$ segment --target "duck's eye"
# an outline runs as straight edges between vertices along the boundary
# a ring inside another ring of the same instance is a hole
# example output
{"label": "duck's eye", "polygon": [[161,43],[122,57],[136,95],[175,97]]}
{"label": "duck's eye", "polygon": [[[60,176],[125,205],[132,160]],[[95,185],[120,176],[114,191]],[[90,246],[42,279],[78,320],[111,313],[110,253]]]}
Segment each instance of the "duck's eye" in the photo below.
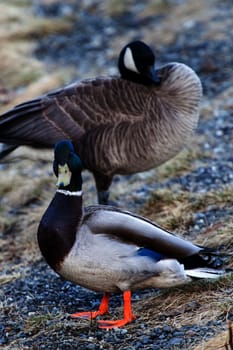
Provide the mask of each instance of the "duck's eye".
{"label": "duck's eye", "polygon": [[58,170],[59,174],[65,174],[70,173],[70,171],[68,165],[65,163],[64,165],[60,165],[58,166]]}
{"label": "duck's eye", "polygon": [[66,163],[64,166],[64,172],[66,175],[69,171],[70,173],[68,165]]}

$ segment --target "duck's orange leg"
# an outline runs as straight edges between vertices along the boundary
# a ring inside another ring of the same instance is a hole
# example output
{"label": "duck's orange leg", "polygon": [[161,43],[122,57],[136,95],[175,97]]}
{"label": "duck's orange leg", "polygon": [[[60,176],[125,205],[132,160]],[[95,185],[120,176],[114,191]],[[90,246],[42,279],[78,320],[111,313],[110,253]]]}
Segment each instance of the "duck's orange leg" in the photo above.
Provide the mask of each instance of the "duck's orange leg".
{"label": "duck's orange leg", "polygon": [[85,312],[79,312],[72,314],[71,313],[71,318],[80,318],[95,319],[97,316],[102,315],[108,312],[109,308],[110,293],[105,293],[103,297],[98,310],[97,311]]}
{"label": "duck's orange leg", "polygon": [[125,291],[123,292],[124,310],[124,319],[118,320],[102,320],[98,321],[99,328],[105,329],[109,329],[114,328],[121,327],[129,323],[130,323],[136,319],[136,316],[132,313],[131,300],[131,291]]}

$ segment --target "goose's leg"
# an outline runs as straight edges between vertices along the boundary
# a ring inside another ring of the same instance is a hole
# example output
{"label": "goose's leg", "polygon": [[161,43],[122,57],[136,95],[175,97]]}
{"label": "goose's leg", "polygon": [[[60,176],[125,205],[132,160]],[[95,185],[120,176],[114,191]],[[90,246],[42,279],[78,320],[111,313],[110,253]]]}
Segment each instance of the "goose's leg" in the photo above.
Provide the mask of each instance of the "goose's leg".
{"label": "goose's leg", "polygon": [[100,204],[108,205],[109,203],[109,188],[112,182],[112,177],[95,172],[96,173],[93,173],[96,185],[97,190],[98,202]]}
{"label": "goose's leg", "polygon": [[110,293],[105,293],[103,297],[98,310],[97,311],[85,312],[79,312],[72,314],[71,313],[71,318],[80,318],[95,319],[97,316],[102,315],[106,313],[108,313],[109,307]]}
{"label": "goose's leg", "polygon": [[108,205],[109,203],[109,191],[99,191],[97,192],[98,202],[99,204]]}
{"label": "goose's leg", "polygon": [[99,320],[98,322],[99,328],[108,329],[114,328],[121,327],[129,323],[130,323],[136,319],[136,316],[132,313],[131,300],[131,291],[125,291],[123,292],[124,310],[124,318],[120,320]]}

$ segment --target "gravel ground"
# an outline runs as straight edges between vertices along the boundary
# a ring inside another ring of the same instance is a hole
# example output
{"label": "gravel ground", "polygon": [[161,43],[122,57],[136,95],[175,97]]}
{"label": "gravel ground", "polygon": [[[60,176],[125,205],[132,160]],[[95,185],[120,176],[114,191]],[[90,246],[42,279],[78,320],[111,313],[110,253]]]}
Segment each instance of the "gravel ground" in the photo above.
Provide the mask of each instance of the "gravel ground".
{"label": "gravel ground", "polygon": [[[70,320],[69,313],[80,310],[96,309],[101,296],[65,281],[56,276],[43,262],[30,267],[26,272],[25,277],[4,285],[1,291],[1,297],[4,292],[6,308],[2,317],[3,322],[0,328],[0,345],[8,344],[7,349],[59,349],[63,350],[74,349],[144,349],[152,350],[167,349],[187,349],[200,339],[207,339],[212,336],[218,331],[223,330],[225,325],[223,318],[200,325],[195,325],[171,326],[167,321],[170,316],[161,314],[155,326],[154,321],[143,318],[143,307],[138,317],[136,326],[132,324],[124,328],[106,332],[98,329],[95,322],[80,320]],[[133,305],[136,309],[139,299],[141,304],[159,292],[155,290],[133,294]],[[111,303],[111,309],[116,315],[116,309],[120,304],[120,296],[115,296]],[[153,308],[152,302],[146,306]],[[169,314],[172,315],[172,309]]]}
{"label": "gravel ground", "polygon": [[[158,64],[176,60],[189,64],[199,75],[203,83],[204,90],[203,107],[199,124],[194,141],[198,148],[200,157],[194,158],[192,168],[182,174],[152,182],[157,170],[142,175],[115,178],[112,191],[120,182],[123,193],[122,197],[116,195],[118,205],[139,212],[148,199],[150,194],[162,189],[202,194],[214,190],[220,190],[226,186],[232,189],[233,179],[233,75],[232,71],[233,63],[233,23],[233,7],[231,1],[197,1],[195,6],[191,5],[192,1],[170,1],[171,5],[152,15],[153,11],[147,9],[152,2],[146,1],[142,4],[131,1],[130,11],[109,16],[100,2],[94,0],[81,2],[69,1],[34,1],[34,9],[38,16],[63,17],[71,16],[74,22],[73,31],[65,34],[47,36],[37,43],[35,55],[46,62],[52,69],[65,65],[73,65],[76,69],[76,78],[104,74],[116,74],[115,63],[119,45],[134,39],[142,39],[157,46]],[[124,328],[107,332],[98,329],[96,323],[83,320],[70,320],[68,314],[75,311],[97,308],[101,296],[63,280],[50,270],[42,260],[36,261],[33,265],[24,263],[19,255],[18,260],[14,260],[15,268],[9,264],[3,270],[3,276],[12,276],[12,268],[16,276],[7,283],[1,285],[0,296],[0,347],[7,349],[44,349],[48,350],[89,349],[139,349],[156,350],[193,349],[194,345],[225,329],[225,313],[215,319],[195,323],[185,322],[179,323],[172,311],[156,314],[156,310],[150,315],[157,297],[163,298],[163,292],[154,290],[137,293],[133,295],[133,306],[137,311],[138,318],[134,323]],[[232,205],[223,207],[207,207],[201,211],[193,212],[193,221],[188,230],[192,237],[203,232],[213,224],[226,221],[233,217],[233,209]],[[112,301],[112,315],[121,314],[121,296],[115,296]],[[187,304],[187,310],[196,310],[194,299]],[[2,232],[0,239],[9,239],[9,233]],[[223,291],[230,295],[233,291],[230,285]],[[129,194],[126,190],[134,191],[133,199],[129,200]],[[28,203],[28,209],[41,203]],[[197,11],[196,6],[203,7],[203,11]],[[187,10],[179,10],[187,4]],[[92,184],[91,196],[95,196]],[[155,33],[161,31],[160,37]]]}

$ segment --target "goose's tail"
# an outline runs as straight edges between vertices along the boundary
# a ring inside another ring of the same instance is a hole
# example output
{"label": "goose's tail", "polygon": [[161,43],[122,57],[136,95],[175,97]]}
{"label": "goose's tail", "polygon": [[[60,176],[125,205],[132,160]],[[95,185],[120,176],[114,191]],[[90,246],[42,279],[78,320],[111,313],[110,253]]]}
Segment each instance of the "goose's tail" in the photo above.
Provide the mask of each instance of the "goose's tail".
{"label": "goose's tail", "polygon": [[[20,104],[10,109],[0,116],[0,142],[4,145],[2,149],[0,147],[0,158],[4,157],[16,148],[22,145],[40,149],[50,149],[60,140],[64,139],[77,140],[84,134],[84,130],[82,126],[80,126],[76,118],[77,114],[79,114],[73,104],[71,96],[75,95],[76,91],[75,87],[71,86],[66,89],[62,89],[48,93],[47,95],[43,95],[34,99]],[[65,108],[61,106],[64,101],[70,101]],[[69,112],[65,109],[69,108]],[[69,113],[72,109],[73,113]]]}
{"label": "goose's tail", "polygon": [[0,160],[7,156],[10,153],[15,150],[18,146],[16,145],[7,144],[3,143],[0,143]]}

